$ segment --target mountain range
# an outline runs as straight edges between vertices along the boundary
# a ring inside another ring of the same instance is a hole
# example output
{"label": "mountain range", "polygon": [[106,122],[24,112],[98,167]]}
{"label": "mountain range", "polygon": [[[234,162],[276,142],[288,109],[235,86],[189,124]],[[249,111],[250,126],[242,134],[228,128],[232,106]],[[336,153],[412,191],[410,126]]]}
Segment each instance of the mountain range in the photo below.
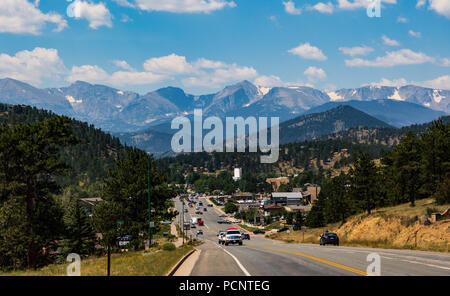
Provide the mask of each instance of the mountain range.
{"label": "mountain range", "polygon": [[279,116],[282,122],[304,114],[327,110],[345,103],[397,127],[428,122],[440,116],[450,113],[450,91],[426,88],[411,85],[402,87],[369,86],[353,89],[343,89],[328,93],[305,86],[265,88],[256,86],[246,80],[225,88],[217,93],[197,96],[185,93],[182,89],[174,87],[166,87],[143,95],[133,92],[121,90],[102,85],[95,85],[78,81],[67,87],[40,89],[13,79],[0,79],[0,103],[31,105],[88,122],[104,130],[117,133],[141,131],[170,121],[176,116],[192,114],[195,108],[202,108],[204,116],[217,116],[221,118],[228,116]]}
{"label": "mountain range", "polygon": [[[12,78],[0,79],[0,103],[35,106],[39,108],[50,110],[57,114],[69,116],[81,121],[85,121],[118,136],[124,143],[137,146],[151,152],[164,152],[170,143],[171,136],[175,131],[171,130],[170,121],[177,116],[187,116],[192,118],[193,110],[197,108],[203,109],[203,117],[216,116],[222,119],[228,116],[256,116],[279,117],[281,125],[285,131],[290,130],[283,122],[289,125],[293,120],[299,122],[310,120],[305,126],[310,126],[312,130],[287,137],[298,140],[314,138],[328,132],[336,132],[339,128],[346,129],[363,125],[389,126],[400,127],[428,122],[450,113],[450,91],[420,87],[411,85],[402,87],[368,86],[352,89],[343,89],[327,93],[307,86],[278,87],[268,88],[256,86],[248,81],[243,81],[226,87],[217,93],[204,95],[192,95],[179,88],[167,87],[142,95],[134,92],[121,90],[102,85],[96,85],[85,82],[78,81],[66,87],[40,89]],[[318,117],[332,125],[321,124],[322,132],[313,123]],[[345,108],[346,112],[336,112],[338,106],[352,107],[352,112]],[[355,116],[362,120],[353,122],[344,116]],[[364,115],[354,113],[361,110]],[[370,121],[365,115],[372,117]]]}

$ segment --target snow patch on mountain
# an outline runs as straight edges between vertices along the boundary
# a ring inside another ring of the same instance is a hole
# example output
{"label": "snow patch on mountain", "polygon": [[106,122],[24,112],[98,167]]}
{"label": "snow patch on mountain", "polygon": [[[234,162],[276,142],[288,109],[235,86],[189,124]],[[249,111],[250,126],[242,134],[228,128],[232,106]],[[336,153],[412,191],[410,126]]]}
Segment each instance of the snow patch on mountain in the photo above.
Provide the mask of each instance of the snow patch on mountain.
{"label": "snow patch on mountain", "polygon": [[400,101],[405,101],[405,99],[401,97],[401,94],[400,96],[399,91],[397,87],[392,95],[388,97],[388,99]]}
{"label": "snow patch on mountain", "polygon": [[258,91],[258,95],[262,97],[266,95],[266,94],[270,92],[271,88],[261,86],[257,86]]}
{"label": "snow patch on mountain", "polygon": [[330,101],[340,101],[344,100],[344,98],[335,92],[330,92],[326,94],[330,97]]}
{"label": "snow patch on mountain", "polygon": [[66,98],[69,102],[71,105],[83,103],[83,100],[81,99],[78,100],[73,97],[74,96],[67,95]]}
{"label": "snow patch on mountain", "polygon": [[445,97],[441,96],[440,92],[438,90],[434,90],[433,93],[433,99],[436,103],[440,103],[442,99],[445,99]]}

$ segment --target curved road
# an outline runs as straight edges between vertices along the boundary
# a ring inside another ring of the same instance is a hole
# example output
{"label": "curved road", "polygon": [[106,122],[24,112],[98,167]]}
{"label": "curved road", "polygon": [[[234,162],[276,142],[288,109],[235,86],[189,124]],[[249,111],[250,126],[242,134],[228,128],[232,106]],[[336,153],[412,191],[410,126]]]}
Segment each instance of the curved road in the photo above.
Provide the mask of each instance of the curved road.
{"label": "curved road", "polygon": [[[327,246],[323,246],[308,244],[290,244],[265,238],[261,236],[251,234],[251,240],[245,240],[243,246],[234,245],[224,246],[218,244],[216,235],[219,231],[230,227],[230,225],[223,225],[216,223],[219,218],[219,211],[211,207],[207,207],[207,211],[200,215],[205,222],[205,226],[198,226],[188,234],[194,235],[199,228],[205,233],[198,238],[206,242],[197,248],[201,250],[200,255],[193,268],[190,275],[195,276],[314,276],[326,275],[330,276],[347,275],[364,276],[368,267],[371,262],[367,262],[367,256],[372,253],[377,253],[380,257],[381,265],[381,275],[389,276],[404,275],[422,275],[431,276],[450,275],[450,258],[449,254],[417,251]],[[191,216],[200,216],[194,214],[195,209],[187,207],[189,212],[185,214],[185,221],[190,221]],[[182,204],[177,198],[176,207],[181,214]],[[199,198],[205,206],[210,202],[204,198]]]}

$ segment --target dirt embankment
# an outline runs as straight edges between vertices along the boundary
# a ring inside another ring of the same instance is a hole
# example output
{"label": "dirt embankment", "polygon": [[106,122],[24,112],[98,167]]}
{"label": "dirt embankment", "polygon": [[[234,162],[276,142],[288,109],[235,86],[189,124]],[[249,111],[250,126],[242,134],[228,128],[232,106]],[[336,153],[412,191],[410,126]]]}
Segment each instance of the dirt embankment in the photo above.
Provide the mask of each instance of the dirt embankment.
{"label": "dirt embankment", "polygon": [[402,248],[424,250],[445,252],[449,252],[450,246],[450,220],[439,221],[430,225],[423,225],[417,218],[405,216],[400,216],[377,214],[369,216],[359,216],[351,218],[342,225],[338,223],[321,228],[308,229],[304,230],[287,233],[277,233],[270,235],[270,238],[281,240],[292,243],[308,243],[319,244],[320,234],[327,230],[331,232],[336,232],[339,236],[341,245],[367,247],[394,248]]}
{"label": "dirt embankment", "polygon": [[382,246],[431,250],[448,252],[450,241],[450,221],[440,221],[430,225],[423,225],[418,221],[414,221],[400,217],[368,217],[353,218],[346,223],[334,230],[338,233],[342,243],[354,245],[377,246]]}

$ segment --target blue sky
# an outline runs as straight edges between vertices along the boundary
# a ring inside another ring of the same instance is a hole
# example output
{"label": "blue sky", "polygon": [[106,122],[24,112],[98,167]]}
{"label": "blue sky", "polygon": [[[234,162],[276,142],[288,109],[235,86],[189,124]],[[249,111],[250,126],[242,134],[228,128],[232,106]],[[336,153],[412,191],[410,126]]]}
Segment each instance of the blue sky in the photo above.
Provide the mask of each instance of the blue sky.
{"label": "blue sky", "polygon": [[[401,85],[412,83],[425,86],[450,89],[450,0],[383,0],[380,19],[367,17],[366,9],[371,0],[328,0],[316,1],[294,0],[154,0],[77,1],[56,0],[1,0],[0,5],[0,78],[12,77],[39,87],[53,87],[64,86],[78,80],[109,85],[120,89],[137,91],[143,93],[168,85],[181,87],[190,93],[199,94],[217,91],[225,86],[244,79],[266,87],[286,85],[306,85],[329,91],[336,89],[357,87],[368,84]],[[72,8],[68,16],[67,9],[70,4]]]}

